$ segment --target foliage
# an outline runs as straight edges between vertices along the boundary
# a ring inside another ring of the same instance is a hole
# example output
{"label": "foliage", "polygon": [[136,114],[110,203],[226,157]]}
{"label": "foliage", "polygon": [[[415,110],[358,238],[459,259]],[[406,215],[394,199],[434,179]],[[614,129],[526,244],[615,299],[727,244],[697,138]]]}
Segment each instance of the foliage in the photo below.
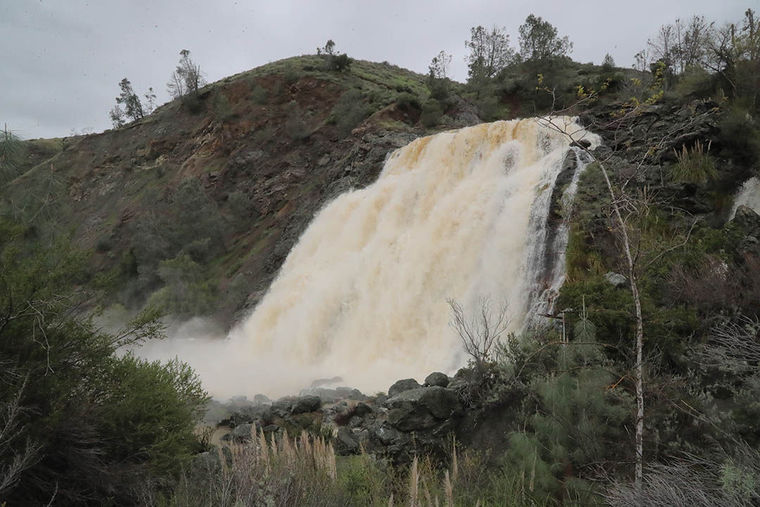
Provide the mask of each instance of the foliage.
{"label": "foliage", "polygon": [[328,40],[324,48],[317,48],[317,54],[323,57],[325,61],[325,68],[330,71],[341,72],[349,70],[351,65],[354,62],[345,53],[341,54],[337,53],[335,49],[335,44],[333,40]]}
{"label": "foliage", "polygon": [[572,50],[572,45],[567,36],[560,38],[556,28],[547,21],[545,21],[540,17],[530,14],[519,28],[520,37],[519,40],[521,57],[525,60],[544,60],[552,58],[563,57],[567,56]]}
{"label": "foliage", "polygon": [[190,55],[190,50],[184,49],[179,52],[181,58],[167,85],[167,90],[174,99],[190,96],[196,96],[200,87],[206,85],[200,66],[193,61]]}
{"label": "foliage", "polygon": [[443,108],[438,100],[430,98],[423,104],[420,117],[420,123],[427,128],[433,127],[439,124],[443,116]]}
{"label": "foliage", "polygon": [[710,142],[706,147],[698,140],[690,150],[684,145],[680,152],[675,152],[677,163],[672,167],[671,176],[674,181],[701,184],[705,184],[714,179],[716,176],[715,162],[709,153],[710,149]]}
{"label": "foliage", "polygon": [[482,26],[472,27],[470,41],[465,41],[465,45],[469,52],[466,58],[468,65],[468,82],[476,86],[489,79],[494,77],[515,60],[515,54],[509,43],[509,36],[503,27],[499,28],[495,26],[489,31]]}
{"label": "foliage", "polygon": [[24,152],[24,147],[18,136],[10,130],[6,125],[0,133],[0,187],[18,175],[20,165]]}
{"label": "foliage", "polygon": [[[68,289],[85,283],[88,275],[86,257],[62,239],[51,245],[31,240],[26,227],[0,218],[0,309],[0,356],[1,360],[0,407],[6,416],[4,427],[13,429],[13,439],[0,442],[0,469],[17,471],[11,490],[7,488],[3,498],[12,504],[38,504],[52,501],[71,504],[133,503],[133,489],[149,475],[164,484],[179,472],[182,463],[197,445],[191,433],[199,409],[206,399],[193,372],[180,363],[146,363],[129,356],[115,357],[116,348],[161,336],[162,327],[156,323],[156,314],[146,313],[115,335],[98,330],[89,319],[75,316],[85,296]],[[31,455],[21,467],[13,464]],[[133,433],[121,433],[129,427]]]}
{"label": "foliage", "polygon": [[718,139],[720,143],[722,156],[736,161],[745,166],[752,166],[760,162],[760,127],[755,119],[751,116],[741,107],[734,106],[724,113],[720,122]]}
{"label": "foliage", "polygon": [[369,116],[372,112],[372,108],[366,101],[364,94],[360,91],[356,89],[350,89],[342,94],[331,111],[331,120],[334,121],[341,136],[348,136],[354,128]]}
{"label": "foliage", "polygon": [[512,433],[506,459],[512,470],[529,478],[528,487],[530,494],[540,497],[570,498],[585,497],[590,503],[594,496],[588,494],[592,487],[586,480],[594,477],[596,470],[592,464],[613,463],[625,457],[625,448],[614,444],[625,438],[624,425],[632,419],[632,398],[616,384],[617,377],[610,372],[600,346],[595,343],[594,325],[584,318],[575,325],[575,340],[555,345],[553,350],[545,352],[555,361],[555,373],[536,377],[529,388],[538,395],[535,412],[526,411],[525,429]]}
{"label": "foliage", "polygon": [[429,69],[427,81],[427,85],[433,98],[439,101],[444,101],[448,99],[450,90],[448,75],[448,68],[451,62],[452,56],[444,51],[441,51],[437,56],[432,59]]}
{"label": "foliage", "polygon": [[[143,118],[145,114],[142,104],[138,96],[133,90],[130,82],[127,78],[123,78],[119,85],[121,92],[120,96],[116,98],[117,105],[111,110],[110,115],[114,128],[118,128],[124,125],[127,119],[132,121],[136,121]],[[152,98],[155,99],[155,94]]]}

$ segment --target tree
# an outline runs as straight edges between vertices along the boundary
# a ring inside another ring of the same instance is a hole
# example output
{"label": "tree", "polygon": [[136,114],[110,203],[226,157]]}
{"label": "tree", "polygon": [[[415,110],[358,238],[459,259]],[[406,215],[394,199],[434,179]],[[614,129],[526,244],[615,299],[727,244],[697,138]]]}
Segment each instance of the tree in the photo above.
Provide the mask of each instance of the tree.
{"label": "tree", "polygon": [[329,39],[326,43],[324,47],[320,48],[317,48],[317,54],[320,55],[334,55],[335,42],[331,39]]}
{"label": "tree", "polygon": [[111,335],[95,327],[91,319],[81,316],[83,302],[92,296],[71,289],[88,283],[87,257],[61,238],[50,244],[36,238],[34,229],[0,218],[0,488],[3,500],[13,505],[67,504],[136,504],[132,488],[157,480],[167,485],[187,464],[198,445],[193,433],[199,411],[207,399],[191,369],[175,361],[169,364],[150,363],[114,353],[119,348],[161,335],[163,328],[154,312],[145,312],[122,331]]}
{"label": "tree", "polygon": [[494,313],[488,300],[481,300],[478,314],[468,317],[460,304],[452,299],[448,301],[452,314],[450,325],[458,335],[465,351],[472,359],[479,374],[483,373],[489,362],[491,362],[493,349],[498,345],[506,333],[510,323],[507,304],[502,304]]}
{"label": "tree", "polygon": [[572,50],[573,45],[569,40],[567,36],[559,38],[557,29],[547,21],[530,14],[526,19],[524,24],[519,27],[520,38],[519,39],[521,57],[525,60],[545,60],[550,58],[563,57],[568,55]]}
{"label": "tree", "polygon": [[604,58],[602,62],[602,67],[604,67],[609,70],[613,69],[615,67],[615,63],[613,57],[608,53],[606,53]]}
{"label": "tree", "polygon": [[336,45],[334,41],[329,39],[323,48],[317,48],[317,54],[324,57],[326,61],[326,65],[327,70],[341,72],[350,68],[352,61],[346,53],[338,54],[336,50]]}
{"label": "tree", "polygon": [[504,28],[493,27],[489,33],[483,26],[471,27],[471,37],[469,41],[465,41],[465,46],[471,51],[466,58],[468,65],[468,74],[470,83],[478,83],[494,77],[503,69],[515,61],[515,54],[509,43],[509,37]]}
{"label": "tree", "polygon": [[181,98],[190,95],[196,95],[200,87],[206,84],[200,66],[191,59],[189,50],[184,49],[179,52],[181,57],[179,63],[172,75],[170,80],[167,84],[167,89],[171,96],[175,98]]}
{"label": "tree", "polygon": [[144,107],[146,115],[150,115],[156,108],[156,95],[152,87],[149,87],[148,92],[144,95],[145,101]]}
{"label": "tree", "polygon": [[12,179],[17,175],[23,152],[23,145],[21,141],[15,133],[8,129],[6,124],[1,132],[0,130],[0,185]]}
{"label": "tree", "polygon": [[431,61],[428,74],[430,79],[441,80],[448,78],[448,69],[452,59],[452,55],[447,53],[444,51],[440,51],[438,55],[434,57]]}
{"label": "tree", "polygon": [[127,119],[131,119],[133,122],[143,118],[145,114],[142,104],[138,96],[134,91],[130,82],[127,78],[123,78],[119,84],[122,93],[116,99],[117,104],[110,112],[110,117],[115,128],[119,128],[125,124]]}
{"label": "tree", "polygon": [[134,121],[138,120],[144,117],[144,112],[141,101],[137,95],[133,90],[130,82],[127,78],[123,78],[119,85],[121,92],[120,96],[116,98],[117,104],[123,105],[125,115]]}
{"label": "tree", "polygon": [[447,75],[448,71],[448,67],[452,60],[452,56],[444,51],[441,51],[437,56],[432,59],[429,68],[427,83],[429,89],[432,97],[436,100],[441,101],[445,101],[449,95],[449,81]]}

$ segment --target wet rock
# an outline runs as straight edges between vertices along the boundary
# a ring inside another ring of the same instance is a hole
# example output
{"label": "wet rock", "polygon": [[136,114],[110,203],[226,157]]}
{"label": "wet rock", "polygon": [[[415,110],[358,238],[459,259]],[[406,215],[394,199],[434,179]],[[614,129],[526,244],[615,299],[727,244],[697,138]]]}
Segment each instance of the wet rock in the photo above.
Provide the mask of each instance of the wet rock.
{"label": "wet rock", "polygon": [[295,399],[292,405],[290,410],[291,414],[298,414],[312,412],[319,410],[321,406],[322,400],[317,396],[311,395],[307,395]]}
{"label": "wet rock", "polygon": [[426,386],[432,386],[447,387],[449,383],[449,377],[445,374],[441,372],[433,372],[426,377],[424,384]]}
{"label": "wet rock", "polygon": [[452,390],[437,386],[422,388],[405,391],[387,400],[385,404],[388,408],[388,423],[399,430],[407,432],[429,429],[439,424],[441,420],[446,419],[460,412],[462,409],[458,394]]}
{"label": "wet rock", "polygon": [[340,455],[353,454],[359,451],[359,443],[349,428],[342,427],[339,428],[334,442],[335,448],[335,452]]}
{"label": "wet rock", "polygon": [[414,379],[410,378],[396,381],[388,390],[388,396],[393,397],[403,392],[408,390],[417,389],[421,387],[419,383]]}
{"label": "wet rock", "polygon": [[627,282],[627,278],[624,275],[612,272],[607,272],[604,276],[608,283],[612,285],[617,288],[625,286]]}
{"label": "wet rock", "polygon": [[403,441],[408,440],[408,437],[388,424],[386,423],[378,426],[374,429],[374,434],[381,443],[386,446]]}
{"label": "wet rock", "polygon": [[356,406],[354,410],[354,413],[358,416],[362,417],[372,412],[372,408],[364,402],[359,402]]}
{"label": "wet rock", "polygon": [[368,398],[357,389],[353,388],[345,387],[336,387],[336,393],[342,398],[340,399],[345,399],[359,401],[364,401]]}
{"label": "wet rock", "polygon": [[748,229],[754,229],[760,226],[760,215],[750,207],[745,205],[739,205],[736,209],[733,220],[736,224]]}
{"label": "wet rock", "polygon": [[251,440],[253,425],[250,423],[245,423],[237,426],[233,429],[230,435],[232,440],[237,443],[250,441]]}
{"label": "wet rock", "polygon": [[273,402],[271,406],[271,410],[273,414],[279,417],[283,417],[291,412],[291,409],[294,403],[295,398],[291,397],[285,397],[277,400]]}

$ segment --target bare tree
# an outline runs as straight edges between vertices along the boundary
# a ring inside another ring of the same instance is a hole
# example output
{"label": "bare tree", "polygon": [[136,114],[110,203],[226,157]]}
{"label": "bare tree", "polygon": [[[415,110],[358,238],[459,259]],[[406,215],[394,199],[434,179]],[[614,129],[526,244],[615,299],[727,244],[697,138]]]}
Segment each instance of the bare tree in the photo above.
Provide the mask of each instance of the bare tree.
{"label": "bare tree", "polygon": [[478,312],[468,317],[460,304],[452,299],[447,300],[452,312],[450,325],[458,334],[465,350],[474,361],[477,369],[481,372],[491,359],[493,349],[507,331],[510,322],[506,304],[500,305],[496,310],[492,310],[489,299],[482,299]]}

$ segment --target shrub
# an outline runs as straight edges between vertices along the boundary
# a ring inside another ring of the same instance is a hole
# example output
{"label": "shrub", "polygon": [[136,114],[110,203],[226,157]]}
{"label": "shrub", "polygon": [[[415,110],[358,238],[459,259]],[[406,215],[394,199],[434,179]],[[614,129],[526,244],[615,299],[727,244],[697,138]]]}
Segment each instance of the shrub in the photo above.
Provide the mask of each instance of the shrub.
{"label": "shrub", "polygon": [[340,98],[334,107],[331,113],[331,118],[335,123],[341,136],[346,136],[350,134],[352,130],[372,113],[372,108],[365,102],[364,95],[359,90],[351,89],[344,93]]}
{"label": "shrub", "polygon": [[302,141],[308,138],[311,133],[310,129],[305,120],[303,112],[295,101],[292,101],[289,105],[287,118],[284,125],[285,133],[294,141]]}
{"label": "shrub", "polygon": [[347,56],[348,55],[344,53],[339,55],[328,55],[327,60],[327,69],[332,71],[341,72],[349,70],[352,63],[352,59]]}
{"label": "shrub", "polygon": [[134,487],[148,480],[166,485],[197,445],[191,431],[206,397],[189,367],[176,362],[167,365],[143,362],[128,356],[120,358],[113,355],[118,348],[163,335],[155,312],[146,312],[117,334],[109,334],[95,328],[91,320],[72,317],[81,311],[81,302],[87,295],[79,295],[71,288],[87,282],[87,258],[61,240],[51,246],[28,240],[25,228],[0,219],[0,270],[6,290],[0,291],[0,402],[4,428],[14,427],[14,438],[8,442],[6,431],[0,432],[0,472],[15,471],[11,487],[2,492],[3,500],[13,505],[47,504],[53,498],[61,504],[135,504]]}
{"label": "shrub", "polygon": [[233,115],[233,111],[228,99],[222,92],[217,92],[214,96],[212,107],[214,117],[217,121],[222,122],[229,120]]}
{"label": "shrub", "polygon": [[409,92],[402,92],[396,99],[397,104],[403,109],[413,109],[418,110],[422,108],[421,103],[419,97]]}
{"label": "shrub", "polygon": [[707,148],[698,140],[690,150],[684,145],[680,152],[674,150],[677,161],[673,167],[671,172],[671,176],[674,181],[699,184],[703,185],[716,178],[716,171],[714,159],[709,154],[711,143],[708,143]]}
{"label": "shrub", "polygon": [[420,117],[420,121],[424,127],[429,128],[436,126],[440,121],[443,115],[443,110],[440,103],[436,100],[431,98],[424,103]]}
{"label": "shrub", "polygon": [[719,124],[719,133],[718,137],[721,147],[721,156],[732,159],[747,167],[755,166],[760,160],[760,129],[756,122],[746,109],[739,107],[733,107],[724,114]]}
{"label": "shrub", "polygon": [[337,485],[336,458],[332,446],[320,438],[313,438],[303,432],[299,438],[291,439],[286,433],[277,440],[273,433],[269,439],[260,431],[252,435],[252,444],[233,446],[229,448],[228,466],[216,467],[211,470],[198,468],[195,473],[180,483],[168,505],[186,506],[215,505],[221,507],[243,505],[274,505],[278,506],[295,505],[347,505]]}
{"label": "shrub", "polygon": [[251,93],[251,100],[255,103],[259,105],[263,105],[263,104],[267,103],[268,97],[268,92],[266,88],[255,82],[254,83]]}

